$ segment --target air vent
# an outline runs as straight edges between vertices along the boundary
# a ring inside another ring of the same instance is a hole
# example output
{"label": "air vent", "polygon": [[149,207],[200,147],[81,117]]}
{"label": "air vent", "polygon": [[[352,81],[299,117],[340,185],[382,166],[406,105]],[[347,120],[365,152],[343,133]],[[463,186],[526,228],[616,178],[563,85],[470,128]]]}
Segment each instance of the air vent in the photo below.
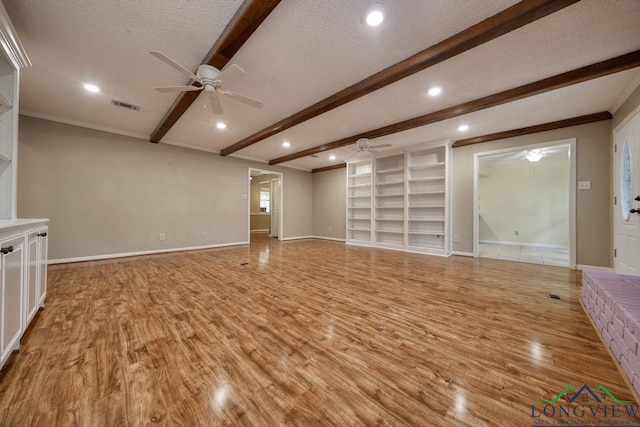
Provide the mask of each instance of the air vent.
{"label": "air vent", "polygon": [[316,158],[321,157],[319,155],[315,154],[311,154],[310,157]]}
{"label": "air vent", "polygon": [[113,99],[112,99],[111,103],[116,106],[126,108],[134,111],[138,111],[140,110],[140,106],[135,105],[121,101]]}

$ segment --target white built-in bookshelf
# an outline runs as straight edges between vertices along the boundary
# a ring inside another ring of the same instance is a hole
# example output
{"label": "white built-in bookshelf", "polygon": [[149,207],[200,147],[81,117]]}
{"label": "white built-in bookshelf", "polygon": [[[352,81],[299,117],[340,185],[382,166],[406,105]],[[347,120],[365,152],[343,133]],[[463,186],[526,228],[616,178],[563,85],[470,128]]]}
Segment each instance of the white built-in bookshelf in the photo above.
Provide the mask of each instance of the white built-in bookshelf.
{"label": "white built-in bookshelf", "polygon": [[447,249],[446,238],[447,185],[446,166],[446,157],[447,151],[445,146],[432,148],[408,153],[408,246],[415,247],[422,247],[443,250]]}
{"label": "white built-in bookshelf", "polygon": [[375,217],[375,242],[387,245],[394,245],[403,246],[405,230],[404,217],[405,193],[405,157],[404,153],[376,159],[375,178],[375,203],[374,207]]}
{"label": "white built-in bookshelf", "polygon": [[358,242],[371,242],[371,210],[372,188],[372,161],[368,160],[349,164],[347,170],[347,239]]}
{"label": "white built-in bookshelf", "polygon": [[450,141],[441,141],[437,143],[422,144],[388,152],[373,158],[348,163],[347,172],[347,243],[376,246],[442,255],[448,255],[450,246],[448,229],[449,195],[449,164]]}

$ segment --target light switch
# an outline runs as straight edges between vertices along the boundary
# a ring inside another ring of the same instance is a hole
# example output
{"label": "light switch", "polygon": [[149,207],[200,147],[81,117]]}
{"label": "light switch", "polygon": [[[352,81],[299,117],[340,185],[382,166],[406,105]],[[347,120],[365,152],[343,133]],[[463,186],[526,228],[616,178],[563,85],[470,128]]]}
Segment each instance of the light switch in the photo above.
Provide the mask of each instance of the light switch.
{"label": "light switch", "polygon": [[247,199],[247,195],[248,194],[245,193],[241,194],[241,199]]}
{"label": "light switch", "polygon": [[581,190],[590,190],[591,188],[591,181],[579,181],[578,184],[578,189]]}

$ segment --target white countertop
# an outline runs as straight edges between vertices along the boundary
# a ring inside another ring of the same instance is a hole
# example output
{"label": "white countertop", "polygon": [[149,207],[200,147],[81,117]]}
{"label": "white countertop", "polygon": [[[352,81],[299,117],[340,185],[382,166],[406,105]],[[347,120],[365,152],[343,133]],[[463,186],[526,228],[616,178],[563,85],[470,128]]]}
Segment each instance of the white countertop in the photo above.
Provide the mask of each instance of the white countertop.
{"label": "white countertop", "polygon": [[14,220],[0,220],[0,232],[8,231],[16,228],[20,228],[32,225],[43,225],[48,223],[49,219],[18,219]]}

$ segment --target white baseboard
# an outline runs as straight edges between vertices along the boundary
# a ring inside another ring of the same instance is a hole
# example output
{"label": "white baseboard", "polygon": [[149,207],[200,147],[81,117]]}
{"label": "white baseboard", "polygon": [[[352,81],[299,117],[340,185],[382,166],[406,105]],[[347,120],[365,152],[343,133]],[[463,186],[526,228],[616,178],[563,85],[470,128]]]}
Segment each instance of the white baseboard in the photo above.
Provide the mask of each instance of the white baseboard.
{"label": "white baseboard", "polygon": [[311,235],[307,235],[309,236],[298,236],[282,238],[279,240],[284,241],[295,240],[308,239],[312,239],[315,237]]}
{"label": "white baseboard", "polygon": [[320,236],[310,235],[306,235],[308,236],[296,236],[292,237],[282,238],[281,241],[297,240],[308,239],[315,239],[328,240],[335,241],[344,242],[347,240],[339,238],[335,238]]}
{"label": "white baseboard", "polygon": [[49,265],[57,264],[99,260],[147,255],[187,251],[207,249],[250,244],[245,240],[244,242],[237,242],[218,244],[198,246],[178,248],[164,249],[144,251],[110,254],[106,254],[89,256],[58,259],[51,259],[47,261]]}
{"label": "white baseboard", "polygon": [[347,239],[341,238],[336,238],[321,236],[311,236],[315,239],[328,240],[332,241],[345,242],[346,240]]}
{"label": "white baseboard", "polygon": [[464,256],[469,257],[473,257],[475,256],[474,253],[470,252],[454,251],[452,251],[452,255]]}
{"label": "white baseboard", "polygon": [[554,249],[569,249],[569,245],[558,245],[554,244],[536,243],[513,242],[507,241],[482,240],[479,240],[479,243],[495,244],[506,245],[520,246],[533,247],[547,248]]}
{"label": "white baseboard", "polygon": [[583,265],[577,264],[575,269],[582,270],[592,270],[597,271],[614,272],[613,268],[607,267],[595,266]]}
{"label": "white baseboard", "polygon": [[251,233],[256,232],[269,232],[269,229],[254,229],[250,230]]}

